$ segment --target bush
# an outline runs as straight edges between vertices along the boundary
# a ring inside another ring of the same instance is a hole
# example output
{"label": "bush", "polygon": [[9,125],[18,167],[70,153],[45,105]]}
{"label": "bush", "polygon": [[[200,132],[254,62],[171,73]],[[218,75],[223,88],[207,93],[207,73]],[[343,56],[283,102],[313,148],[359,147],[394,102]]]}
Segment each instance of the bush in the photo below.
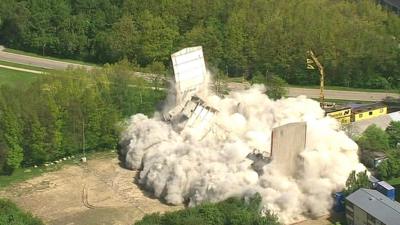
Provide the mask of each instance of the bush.
{"label": "bush", "polygon": [[237,225],[241,224],[268,225],[279,225],[278,218],[272,214],[267,214],[264,218],[260,214],[261,195],[257,194],[256,195],[248,199],[231,198],[219,203],[206,203],[193,208],[189,208],[175,212],[171,212],[161,215],[158,213],[147,215],[140,221],[136,222],[135,225]]}
{"label": "bush", "polygon": [[357,142],[359,146],[362,150],[381,151],[387,151],[389,148],[389,137],[387,133],[380,128],[373,124],[368,127],[357,141]]}

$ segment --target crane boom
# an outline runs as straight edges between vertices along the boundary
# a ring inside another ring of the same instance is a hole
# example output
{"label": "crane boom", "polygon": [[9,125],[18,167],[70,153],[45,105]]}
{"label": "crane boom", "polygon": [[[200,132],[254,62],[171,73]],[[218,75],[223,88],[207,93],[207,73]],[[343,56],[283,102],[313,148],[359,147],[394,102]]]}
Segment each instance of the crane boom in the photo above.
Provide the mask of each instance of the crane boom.
{"label": "crane boom", "polygon": [[308,53],[310,56],[312,60],[317,66],[319,70],[320,74],[320,104],[323,109],[324,105],[324,68],[317,58],[312,50],[309,50]]}

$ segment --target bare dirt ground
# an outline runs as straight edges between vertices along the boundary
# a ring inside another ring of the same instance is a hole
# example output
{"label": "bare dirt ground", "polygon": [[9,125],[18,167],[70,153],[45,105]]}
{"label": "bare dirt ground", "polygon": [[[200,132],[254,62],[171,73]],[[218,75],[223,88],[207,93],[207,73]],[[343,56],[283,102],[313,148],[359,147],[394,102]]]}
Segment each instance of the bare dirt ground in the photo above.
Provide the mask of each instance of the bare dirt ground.
{"label": "bare dirt ground", "polygon": [[[79,163],[75,165],[66,165],[58,171],[45,173],[41,176],[13,185],[0,191],[0,197],[5,197],[10,199],[22,208],[41,218],[46,224],[53,225],[107,225],[111,224],[118,225],[130,225],[139,220],[146,214],[157,212],[163,212],[176,210],[184,208],[181,206],[173,206],[162,203],[157,199],[152,197],[150,193],[143,190],[134,182],[134,178],[137,174],[137,171],[128,170],[121,167],[117,158],[110,158],[110,155],[102,158],[89,159],[86,164]],[[324,216],[313,220],[308,220],[296,223],[294,225],[328,225],[332,224],[332,217]]]}
{"label": "bare dirt ground", "polygon": [[137,172],[124,169],[119,166],[119,162],[117,158],[100,158],[96,159],[88,160],[87,164],[67,165],[62,169],[58,171],[47,173],[43,175],[12,186],[0,191],[0,197],[4,197],[9,198],[22,208],[43,219],[46,224],[85,225],[92,225],[108,224],[123,225],[132,224],[136,221],[141,219],[145,214],[156,212],[162,212],[180,209],[183,206],[172,206],[164,204],[139,188],[139,186],[133,182]]}

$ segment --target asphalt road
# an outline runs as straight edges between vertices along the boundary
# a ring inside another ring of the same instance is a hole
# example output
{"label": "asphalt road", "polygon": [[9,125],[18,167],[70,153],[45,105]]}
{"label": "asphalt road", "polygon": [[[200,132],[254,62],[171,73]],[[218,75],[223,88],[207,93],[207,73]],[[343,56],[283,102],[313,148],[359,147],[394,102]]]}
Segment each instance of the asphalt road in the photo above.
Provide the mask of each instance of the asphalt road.
{"label": "asphalt road", "polygon": [[[44,68],[53,69],[63,70],[69,67],[83,67],[90,70],[94,68],[93,66],[83,65],[72,63],[53,60],[29,56],[21,55],[13,53],[4,52],[2,46],[0,46],[0,61],[6,61],[21,64],[30,65]],[[400,98],[399,94],[392,93],[372,92],[349,91],[331,90],[325,90],[325,99],[339,99],[343,100],[364,101],[379,101],[387,97]],[[293,97],[301,95],[305,95],[311,98],[319,98],[319,89],[298,88],[290,87],[288,90],[288,96]],[[242,90],[248,88],[250,84],[244,84],[231,82],[227,84],[229,90]]]}
{"label": "asphalt road", "polygon": [[[400,98],[400,95],[395,93],[373,92],[348,91],[332,90],[324,90],[325,99],[340,99],[344,100],[365,101],[378,101],[382,100],[387,97],[389,97]],[[320,90],[318,89],[295,88],[292,87],[288,90],[289,94],[287,95],[292,96],[305,95],[311,98],[319,98],[319,94]]]}
{"label": "asphalt road", "polygon": [[33,66],[50,69],[64,70],[68,68],[69,67],[83,67],[88,69],[92,69],[93,67],[94,66],[83,65],[72,63],[53,60],[36,57],[29,56],[12,53],[7,52],[3,51],[3,47],[0,47],[0,61],[4,61],[21,64]]}

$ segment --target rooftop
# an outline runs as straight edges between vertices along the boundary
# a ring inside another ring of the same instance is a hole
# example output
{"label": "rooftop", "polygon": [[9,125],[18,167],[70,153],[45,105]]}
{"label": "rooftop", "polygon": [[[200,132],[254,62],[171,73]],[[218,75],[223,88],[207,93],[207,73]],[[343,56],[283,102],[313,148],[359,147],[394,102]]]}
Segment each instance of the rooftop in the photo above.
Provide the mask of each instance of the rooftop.
{"label": "rooftop", "polygon": [[347,200],[363,210],[369,214],[382,222],[387,225],[398,225],[400,218],[400,203],[391,200],[384,195],[379,192],[375,190],[361,188],[347,197],[346,200]]}
{"label": "rooftop", "polygon": [[367,127],[373,124],[374,124],[381,128],[385,130],[389,125],[391,121],[400,121],[400,112],[394,112],[392,113],[383,115],[373,118],[370,119],[353,122],[351,125],[352,131],[357,134],[360,134],[367,129]]}
{"label": "rooftop", "polygon": [[384,181],[381,181],[377,183],[379,184],[379,185],[383,187],[387,190],[391,190],[395,188],[389,184],[388,183]]}
{"label": "rooftop", "polygon": [[399,9],[400,9],[400,0],[381,0],[382,2],[386,4],[396,8]]}
{"label": "rooftop", "polygon": [[348,104],[350,105],[347,105],[351,107],[353,112],[355,113],[368,111],[373,110],[380,108],[386,107],[387,106],[379,102],[378,103],[366,104]]}

